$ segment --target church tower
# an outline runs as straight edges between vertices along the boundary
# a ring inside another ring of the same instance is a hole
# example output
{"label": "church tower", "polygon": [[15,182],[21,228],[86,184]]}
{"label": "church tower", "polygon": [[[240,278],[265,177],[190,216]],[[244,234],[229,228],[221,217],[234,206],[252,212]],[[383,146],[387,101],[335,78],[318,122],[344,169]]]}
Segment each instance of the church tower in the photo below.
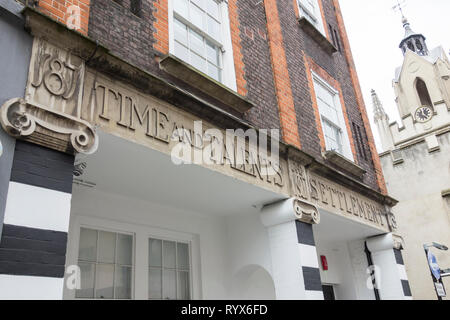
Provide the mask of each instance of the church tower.
{"label": "church tower", "polygon": [[[389,123],[389,119],[376,93],[372,89],[372,100],[375,120],[381,140],[383,152],[379,155],[389,193],[400,202],[393,209],[399,226],[398,233],[403,237],[405,246],[404,254],[406,271],[414,299],[437,299],[436,293],[424,253],[423,244],[436,242],[450,246],[450,87],[450,64],[447,55],[441,46],[430,50],[427,45],[425,36],[413,31],[407,19],[403,17],[402,21],[406,33],[399,46],[404,57],[402,66],[397,68],[393,82],[396,104],[402,123]],[[440,267],[445,268],[450,267],[450,255],[442,252],[435,252]],[[444,279],[444,285],[450,289],[450,279]]]}
{"label": "church tower", "polygon": [[426,140],[429,144],[430,150],[434,150],[439,147],[436,140],[436,134],[443,126],[450,125],[450,62],[442,46],[429,50],[427,45],[425,36],[412,30],[411,26],[407,19],[403,16],[402,21],[405,31],[405,35],[399,46],[404,56],[403,65],[396,70],[393,85],[397,107],[401,120],[401,125],[396,123],[386,124],[388,120],[380,101],[373,91],[372,96],[375,121],[381,138],[383,151],[389,151],[410,143],[414,140]]}
{"label": "church tower", "polygon": [[425,40],[427,39],[421,34],[415,33],[411,28],[410,24],[404,16],[402,19],[403,26],[405,30],[405,34],[404,38],[401,42],[399,47],[402,49],[403,55],[405,55],[408,49],[414,52],[419,55],[424,56],[428,55],[428,49]]}

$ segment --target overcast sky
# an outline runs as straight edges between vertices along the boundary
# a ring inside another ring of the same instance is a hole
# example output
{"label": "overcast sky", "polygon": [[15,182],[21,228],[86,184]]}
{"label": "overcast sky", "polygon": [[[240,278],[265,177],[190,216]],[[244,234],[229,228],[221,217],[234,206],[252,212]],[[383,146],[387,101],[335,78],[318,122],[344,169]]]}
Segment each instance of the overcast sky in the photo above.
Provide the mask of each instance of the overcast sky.
{"label": "overcast sky", "polygon": [[[396,67],[401,66],[403,60],[403,56],[398,46],[404,35],[404,31],[401,21],[401,14],[391,9],[397,2],[396,0],[340,0],[341,7],[345,23],[365,100],[366,105],[374,134],[377,141],[377,146],[380,151],[378,133],[373,124],[373,115],[370,91],[372,88],[376,90],[392,122],[399,119],[392,84]],[[411,24],[413,31],[423,34],[427,39],[429,49],[442,45],[447,54],[450,47],[450,20],[448,16],[450,12],[450,0],[407,0],[403,12]]]}

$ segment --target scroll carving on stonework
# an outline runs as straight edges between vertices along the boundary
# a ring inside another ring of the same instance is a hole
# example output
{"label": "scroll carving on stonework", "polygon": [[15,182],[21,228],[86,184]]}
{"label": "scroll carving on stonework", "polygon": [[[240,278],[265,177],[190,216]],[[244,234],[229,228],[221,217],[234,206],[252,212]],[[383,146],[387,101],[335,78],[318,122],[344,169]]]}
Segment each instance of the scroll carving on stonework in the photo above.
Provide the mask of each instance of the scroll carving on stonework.
{"label": "scroll carving on stonework", "polygon": [[297,220],[310,224],[319,224],[320,222],[320,213],[317,207],[314,205],[310,203],[297,199],[294,202],[294,209]]}
{"label": "scroll carving on stonework", "polygon": [[398,229],[398,226],[396,218],[394,214],[387,207],[387,212],[386,214],[389,228],[392,233]]}
{"label": "scroll carving on stonework", "polygon": [[293,196],[301,199],[308,200],[309,198],[308,183],[307,174],[306,170],[304,166],[295,161],[289,160],[289,166],[291,181],[291,188]]}
{"label": "scroll carving on stonework", "polygon": [[98,142],[94,127],[81,118],[82,99],[85,70],[84,60],[39,38],[35,38],[33,48],[25,97],[12,99],[3,105],[0,114],[0,120],[3,128],[11,135],[61,151],[66,152],[92,153],[96,150]]}
{"label": "scroll carving on stonework", "polygon": [[69,151],[71,146],[77,153],[91,153],[96,150],[98,142],[95,131],[89,123],[83,120],[50,109],[45,106],[29,103],[20,98],[15,98],[6,102],[2,107],[0,111],[0,117],[2,126],[6,132],[15,137],[25,139],[50,148],[65,152]]}

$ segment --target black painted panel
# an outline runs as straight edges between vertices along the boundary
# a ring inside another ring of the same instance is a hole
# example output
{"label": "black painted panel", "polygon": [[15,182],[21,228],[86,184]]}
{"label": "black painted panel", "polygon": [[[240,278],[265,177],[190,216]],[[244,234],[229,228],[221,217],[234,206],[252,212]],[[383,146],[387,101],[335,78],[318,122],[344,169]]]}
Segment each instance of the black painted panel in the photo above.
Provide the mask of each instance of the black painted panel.
{"label": "black painted panel", "polygon": [[[10,262],[0,261],[0,274],[27,276],[51,277],[54,278],[63,278],[64,276],[65,269],[64,265],[58,265],[38,264],[18,262]],[[45,288],[42,289],[45,290]]]}
{"label": "black painted panel", "polygon": [[74,156],[53,150],[34,144],[17,140],[15,150],[12,170],[11,175],[11,181],[22,183],[54,190],[68,193],[72,193],[72,187],[74,163]]}
{"label": "black painted panel", "polygon": [[67,234],[68,233],[8,225],[4,225],[2,237],[0,243],[0,274],[23,275],[63,278],[64,274],[66,256]]}
{"label": "black painted panel", "polygon": [[397,264],[404,265],[404,262],[401,251],[402,250],[394,249],[394,251],[396,262]]}
{"label": "black painted panel", "polygon": [[315,291],[322,291],[322,284],[320,276],[320,270],[317,268],[303,267],[302,270],[305,284],[305,288],[306,290]]}
{"label": "black painted panel", "polygon": [[412,296],[412,294],[409,284],[408,280],[401,280],[404,294],[405,296],[410,297]]}
{"label": "black painted panel", "polygon": [[324,300],[327,301],[332,301],[336,300],[335,297],[334,289],[332,285],[323,285],[322,288],[324,296]]}
{"label": "black painted panel", "polygon": [[315,246],[315,244],[312,225],[300,221],[296,221],[296,226],[298,239],[298,243],[302,244]]}

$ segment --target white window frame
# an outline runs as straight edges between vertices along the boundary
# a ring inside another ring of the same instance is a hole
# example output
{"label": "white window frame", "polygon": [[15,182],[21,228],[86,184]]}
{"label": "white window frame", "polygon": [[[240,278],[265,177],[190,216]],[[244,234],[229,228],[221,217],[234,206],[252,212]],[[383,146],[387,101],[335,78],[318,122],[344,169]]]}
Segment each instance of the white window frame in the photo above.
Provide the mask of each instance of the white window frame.
{"label": "white window frame", "polygon": [[[330,85],[323,79],[313,71],[311,70],[313,81],[314,89],[315,93],[316,103],[319,109],[320,119],[322,127],[323,129],[324,125],[324,119],[327,119],[323,115],[324,111],[320,110],[320,105],[318,101],[317,102],[318,96],[317,98],[318,91],[316,87],[318,85],[320,85],[327,90],[333,95],[333,99],[337,112],[338,120],[339,124],[329,120],[327,121],[334,124],[340,128],[342,149],[343,149],[341,155],[354,162],[354,158],[353,153],[351,147],[347,124],[344,117],[343,110],[341,103],[339,91],[334,88]],[[321,132],[324,136],[325,139],[325,132]],[[328,148],[327,146],[327,151],[329,151]]]}
{"label": "white window frame", "polygon": [[[133,249],[132,256],[132,268],[131,291],[131,299],[114,299],[116,298],[108,299],[103,299],[95,298],[95,285],[96,279],[94,273],[94,298],[80,298],[76,297],[76,291],[73,297],[78,300],[93,300],[91,299],[100,300],[132,300],[134,296],[133,294],[134,290],[135,276],[135,235],[134,233],[113,229],[102,227],[93,226],[85,225],[81,225],[78,229],[78,242],[77,261],[78,264],[79,260],[79,243],[81,228],[88,229],[99,232],[109,232],[117,234],[128,235],[132,236],[133,238],[132,251]],[[98,261],[98,246],[97,248],[97,259],[93,264],[97,266],[102,263]],[[117,253],[117,238],[116,240],[116,255]],[[87,261],[82,261],[85,263],[90,263]],[[114,267],[117,263],[113,263]],[[105,264],[110,264],[112,263],[103,263]],[[116,275],[114,270],[114,277]],[[97,240],[98,241],[98,237]]]}
{"label": "white window frame", "polygon": [[[189,259],[189,286],[190,290],[189,295],[192,301],[193,282],[192,279],[192,245],[190,241],[182,240],[182,241],[171,238],[165,237],[161,237],[150,235],[147,241],[151,239],[164,241],[171,242],[179,243],[183,243],[188,245]],[[157,268],[155,267],[151,267],[147,262],[147,267],[148,271],[151,268]],[[177,273],[179,269],[177,267],[174,269],[176,273],[176,277],[177,276],[179,275]],[[148,299],[152,301],[156,301],[159,299],[152,299]],[[162,272],[164,272],[164,266],[161,267]],[[178,276],[176,280],[178,283]],[[177,258],[177,252],[176,254],[176,260]]]}
{"label": "white window frame", "polygon": [[[324,35],[326,35],[324,22],[322,18],[322,15],[318,1],[322,1],[320,0],[296,0],[300,16],[300,17],[304,17],[314,25],[316,29],[322,33]],[[312,1],[315,8],[315,12],[311,12],[304,3],[306,1]],[[316,20],[311,22],[310,16]],[[306,12],[308,16],[304,15],[302,11]]]}
{"label": "white window frame", "polygon": [[[148,300],[148,272],[149,268],[148,261],[148,244],[150,238],[183,243],[187,243],[189,247],[190,259],[190,296],[191,300],[197,300],[202,299],[201,289],[200,258],[200,252],[199,239],[193,234],[169,230],[150,226],[131,224],[105,219],[82,215],[75,214],[71,217],[66,258],[66,267],[72,265],[77,265],[78,261],[80,233],[81,227],[92,229],[134,235],[133,246],[133,270],[131,299],[142,300]],[[66,285],[69,274],[65,274],[63,293],[63,299],[87,300],[75,297],[76,290],[70,290]]]}
{"label": "white window frame", "polygon": [[[237,93],[237,86],[232,43],[228,7],[228,1],[224,0],[215,0],[218,2],[222,21],[221,22],[221,34],[223,41],[223,47],[221,48],[222,76],[221,83]],[[168,9],[169,31],[169,53],[173,55],[175,54],[174,25],[174,12],[173,8],[174,4],[174,0],[168,0]]]}

